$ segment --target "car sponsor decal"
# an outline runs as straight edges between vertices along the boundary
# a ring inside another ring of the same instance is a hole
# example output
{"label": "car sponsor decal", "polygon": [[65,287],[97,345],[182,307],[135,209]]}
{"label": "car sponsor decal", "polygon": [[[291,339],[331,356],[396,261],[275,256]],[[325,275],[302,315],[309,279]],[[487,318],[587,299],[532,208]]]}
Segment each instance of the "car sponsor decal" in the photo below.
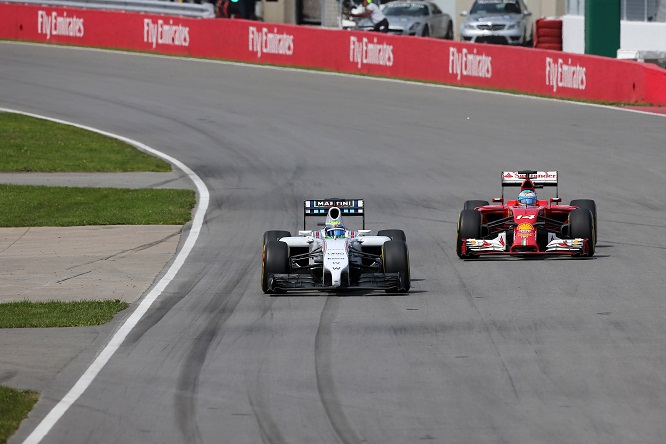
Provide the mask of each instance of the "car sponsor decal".
{"label": "car sponsor decal", "polygon": [[534,227],[532,224],[526,223],[522,223],[518,225],[517,230],[517,235],[520,237],[528,237],[532,235],[533,235]]}

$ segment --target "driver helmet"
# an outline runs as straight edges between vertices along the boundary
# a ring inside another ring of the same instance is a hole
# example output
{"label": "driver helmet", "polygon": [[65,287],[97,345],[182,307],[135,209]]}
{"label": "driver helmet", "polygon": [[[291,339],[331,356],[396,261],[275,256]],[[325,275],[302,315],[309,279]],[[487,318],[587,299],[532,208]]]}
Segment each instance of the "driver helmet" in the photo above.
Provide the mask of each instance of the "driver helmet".
{"label": "driver helmet", "polygon": [[535,192],[531,190],[522,190],[518,196],[518,201],[520,205],[536,205],[537,203],[537,197]]}
{"label": "driver helmet", "polygon": [[333,224],[327,225],[325,229],[325,233],[326,237],[332,238],[345,237],[346,230],[345,229],[341,224],[337,224]]}

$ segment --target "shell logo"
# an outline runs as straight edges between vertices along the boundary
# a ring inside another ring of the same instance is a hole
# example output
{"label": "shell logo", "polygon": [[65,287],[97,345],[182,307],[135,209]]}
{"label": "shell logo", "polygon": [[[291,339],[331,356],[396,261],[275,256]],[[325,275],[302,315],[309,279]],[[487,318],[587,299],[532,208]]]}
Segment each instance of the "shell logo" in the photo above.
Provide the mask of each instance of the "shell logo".
{"label": "shell logo", "polygon": [[528,223],[522,223],[518,225],[518,230],[522,232],[525,231],[532,231],[533,229],[533,225]]}
{"label": "shell logo", "polygon": [[526,223],[522,223],[518,225],[517,230],[517,235],[520,237],[526,238],[532,236],[533,234],[534,228],[532,224]]}

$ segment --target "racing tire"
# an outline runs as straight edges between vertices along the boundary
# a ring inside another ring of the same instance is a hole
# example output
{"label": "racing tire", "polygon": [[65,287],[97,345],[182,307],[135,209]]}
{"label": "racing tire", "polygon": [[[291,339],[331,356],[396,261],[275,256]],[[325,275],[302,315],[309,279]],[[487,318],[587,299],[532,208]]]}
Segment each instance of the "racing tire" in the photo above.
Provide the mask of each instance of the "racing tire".
{"label": "racing tire", "polygon": [[409,254],[407,244],[401,240],[392,240],[384,243],[382,247],[382,261],[384,273],[403,273],[403,281],[402,279],[403,288],[386,290],[387,293],[396,292],[400,291],[405,292],[409,291],[410,287],[410,273]]}
{"label": "racing tire", "polygon": [[540,49],[550,50],[557,51],[561,51],[564,49],[563,48],[562,44],[555,44],[541,43],[537,43],[537,48]]}
{"label": "racing tire", "polygon": [[556,45],[562,46],[562,38],[560,37],[554,37],[546,36],[542,37],[540,35],[537,39],[537,43],[540,48],[541,46],[545,44]]}
{"label": "racing tire", "polygon": [[424,37],[429,37],[430,35],[429,27],[426,25],[423,30],[421,36]]}
{"label": "racing tire", "polygon": [[454,35],[453,26],[451,22],[450,22],[447,28],[446,35],[445,33],[444,39],[448,40],[452,40],[454,39]]}
{"label": "racing tire", "polygon": [[562,30],[563,26],[563,24],[562,20],[539,20],[538,23],[537,28],[542,30],[545,29],[557,29]]}
{"label": "racing tire", "polygon": [[288,231],[282,230],[269,230],[264,233],[263,237],[263,241],[262,245],[266,245],[267,242],[272,241],[276,241],[283,237],[290,237],[291,235],[292,234]]}
{"label": "racing tire", "polygon": [[592,214],[588,209],[580,208],[572,210],[569,214],[569,229],[571,238],[586,238],[592,241],[588,242],[589,248],[589,253],[586,255],[590,257],[595,254],[595,246],[594,242],[595,236],[595,228]]}
{"label": "racing tire", "polygon": [[397,229],[386,229],[384,230],[378,230],[377,235],[380,236],[385,236],[389,237],[393,240],[399,240],[405,242],[406,242],[406,236],[403,230]]}
{"label": "racing tire", "polygon": [[595,246],[597,243],[598,226],[597,219],[597,211],[596,202],[591,199],[578,199],[570,201],[570,206],[576,206],[580,208],[588,209],[592,213],[594,225],[594,235],[595,233],[594,242]]}
{"label": "racing tire", "polygon": [[263,293],[270,293],[268,278],[269,274],[287,274],[290,272],[289,249],[288,245],[284,242],[270,240],[263,245],[262,258],[261,284]]}
{"label": "racing tire", "polygon": [[485,206],[489,205],[489,202],[484,200],[468,200],[464,202],[463,210],[473,210],[477,207],[481,206]]}
{"label": "racing tire", "polygon": [[563,36],[561,28],[545,28],[539,27],[537,31],[537,39],[540,40],[545,37],[555,37],[559,39],[559,41],[562,41],[562,36]]}
{"label": "racing tire", "polygon": [[465,238],[479,239],[481,236],[481,224],[482,220],[481,213],[472,209],[463,209],[460,214],[458,224],[456,246],[456,251],[459,258],[472,258],[477,257],[469,254],[465,256],[462,252],[462,239]]}

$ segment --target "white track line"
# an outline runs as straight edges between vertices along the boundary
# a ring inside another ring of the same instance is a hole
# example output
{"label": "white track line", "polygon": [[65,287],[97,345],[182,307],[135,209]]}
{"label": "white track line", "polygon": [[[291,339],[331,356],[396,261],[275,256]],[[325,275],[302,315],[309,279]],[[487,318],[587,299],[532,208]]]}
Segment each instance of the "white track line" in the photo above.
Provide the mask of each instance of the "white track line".
{"label": "white track line", "polygon": [[18,113],[80,128],[118,139],[159,157],[171,163],[181,169],[192,180],[196,187],[199,195],[197,207],[189,234],[182,248],[178,253],[174,261],[166,273],[140,303],[131,316],[127,319],[92,363],[65,396],[53,408],[26,439],[23,443],[30,444],[35,444],[40,442],[66,412],[72,406],[91,384],[97,375],[103,368],[118,349],[127,336],[176,275],[184,263],[199,237],[209,202],[209,191],[198,175],[180,161],[134,140],[121,136],[89,127],[47,117],[15,110],[0,108],[2,112]]}

